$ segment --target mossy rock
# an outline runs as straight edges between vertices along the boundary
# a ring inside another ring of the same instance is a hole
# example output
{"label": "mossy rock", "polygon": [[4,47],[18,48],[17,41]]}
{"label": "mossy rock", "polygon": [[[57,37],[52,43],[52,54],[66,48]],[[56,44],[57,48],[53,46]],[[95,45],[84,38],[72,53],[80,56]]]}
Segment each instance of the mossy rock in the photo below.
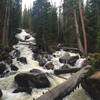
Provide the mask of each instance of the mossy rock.
{"label": "mossy rock", "polygon": [[95,72],[99,70],[100,70],[100,53],[90,53],[88,57],[88,59],[91,65],[92,66],[86,74],[87,77],[91,75]]}

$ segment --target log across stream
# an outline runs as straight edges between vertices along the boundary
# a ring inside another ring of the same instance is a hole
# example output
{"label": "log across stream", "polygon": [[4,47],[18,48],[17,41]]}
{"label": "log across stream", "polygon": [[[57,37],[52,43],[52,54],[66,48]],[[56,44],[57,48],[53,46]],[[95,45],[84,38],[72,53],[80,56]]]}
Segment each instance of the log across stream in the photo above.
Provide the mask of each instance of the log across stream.
{"label": "log across stream", "polygon": [[77,85],[78,87],[81,82],[82,78],[84,78],[85,74],[88,70],[88,68],[92,67],[89,65],[83,68],[79,71],[72,75],[68,80],[61,84],[57,86],[51,90],[49,91],[39,98],[36,100],[62,100],[63,98],[64,97],[68,95],[73,91],[74,91],[75,88],[76,90]]}

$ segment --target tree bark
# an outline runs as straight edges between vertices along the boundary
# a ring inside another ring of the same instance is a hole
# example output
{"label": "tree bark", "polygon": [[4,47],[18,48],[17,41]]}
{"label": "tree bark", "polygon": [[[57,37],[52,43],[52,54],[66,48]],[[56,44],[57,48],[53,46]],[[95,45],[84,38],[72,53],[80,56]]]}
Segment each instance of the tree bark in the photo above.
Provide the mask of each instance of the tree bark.
{"label": "tree bark", "polygon": [[79,71],[77,73],[73,74],[71,78],[70,78],[66,81],[63,83],[59,85],[47,92],[43,95],[38,98],[37,100],[62,100],[62,98],[68,95],[73,91],[74,91],[74,90],[81,82],[81,81],[85,76],[84,72],[85,73],[88,72],[88,68],[92,67],[89,65],[87,65],[87,66],[83,68]]}
{"label": "tree bark", "polygon": [[7,25],[7,18],[8,8],[6,6],[5,13],[4,24],[2,36],[2,44],[6,44],[6,35],[7,29],[6,31]]}
{"label": "tree bark", "polygon": [[75,25],[76,31],[76,37],[77,39],[78,47],[81,52],[82,53],[83,53],[83,49],[82,44],[80,38],[79,31],[78,20],[77,22],[76,10],[73,4],[73,12]]}
{"label": "tree bark", "polygon": [[84,22],[82,12],[81,4],[80,0],[78,0],[79,5],[79,9],[81,21],[83,34],[84,42],[84,53],[87,58],[87,43],[86,34]]}
{"label": "tree bark", "polygon": [[67,68],[69,69],[64,69],[54,70],[54,74],[56,75],[69,73],[74,73],[80,70],[82,68]]}

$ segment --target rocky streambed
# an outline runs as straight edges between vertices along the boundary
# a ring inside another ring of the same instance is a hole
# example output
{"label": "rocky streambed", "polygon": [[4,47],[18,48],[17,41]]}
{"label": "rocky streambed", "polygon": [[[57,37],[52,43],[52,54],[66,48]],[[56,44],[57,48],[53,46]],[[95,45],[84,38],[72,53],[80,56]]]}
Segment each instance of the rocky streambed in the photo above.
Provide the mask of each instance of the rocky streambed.
{"label": "rocky streambed", "polygon": [[[67,52],[62,49],[53,53],[54,54],[39,54],[35,53],[37,52],[36,44],[34,36],[33,38],[29,33],[26,33],[23,29],[22,32],[17,34],[16,37],[18,39],[18,43],[17,44],[13,46],[13,50],[8,54],[10,55],[4,58],[6,59],[1,59],[0,62],[0,100],[35,100],[46,92],[50,90],[56,86],[64,82],[71,77],[71,73],[67,74],[56,75],[54,74],[54,70],[62,69],[75,68],[80,68],[83,66],[85,59],[86,58],[82,58],[78,53],[72,53],[68,51]],[[80,88],[75,90],[76,91],[72,93],[68,96],[63,99],[66,100],[91,100],[91,99],[80,86]]]}

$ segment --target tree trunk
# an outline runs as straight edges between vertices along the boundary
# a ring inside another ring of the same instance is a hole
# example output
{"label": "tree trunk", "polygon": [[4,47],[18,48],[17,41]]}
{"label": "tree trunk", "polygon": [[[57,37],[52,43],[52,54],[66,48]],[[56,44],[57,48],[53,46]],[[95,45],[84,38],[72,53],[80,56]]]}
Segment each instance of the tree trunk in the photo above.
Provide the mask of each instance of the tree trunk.
{"label": "tree trunk", "polygon": [[74,73],[80,70],[82,68],[67,68],[69,69],[64,69],[54,70],[54,74],[56,75],[69,73]]}
{"label": "tree trunk", "polygon": [[6,38],[7,28],[6,30],[7,26],[7,18],[8,8],[6,6],[5,13],[4,24],[2,36],[2,44],[6,44]]}
{"label": "tree trunk", "polygon": [[81,21],[83,34],[84,42],[84,53],[87,58],[87,43],[86,34],[84,22],[82,12],[81,4],[80,0],[78,0],[79,5],[79,9]]}
{"label": "tree trunk", "polygon": [[80,84],[82,80],[85,76],[84,72],[85,73],[89,71],[87,70],[92,66],[89,65],[83,68],[79,71],[77,73],[73,74],[71,78],[70,78],[66,81],[63,83],[59,85],[47,92],[43,95],[38,98],[37,100],[62,100],[63,98],[64,97],[68,95],[73,91],[74,91],[75,88]]}
{"label": "tree trunk", "polygon": [[78,45],[79,51],[80,49],[81,53],[83,53],[83,49],[82,44],[80,38],[79,31],[78,20],[77,22],[76,10],[74,6],[73,8],[73,12],[75,25],[76,31],[76,36]]}

